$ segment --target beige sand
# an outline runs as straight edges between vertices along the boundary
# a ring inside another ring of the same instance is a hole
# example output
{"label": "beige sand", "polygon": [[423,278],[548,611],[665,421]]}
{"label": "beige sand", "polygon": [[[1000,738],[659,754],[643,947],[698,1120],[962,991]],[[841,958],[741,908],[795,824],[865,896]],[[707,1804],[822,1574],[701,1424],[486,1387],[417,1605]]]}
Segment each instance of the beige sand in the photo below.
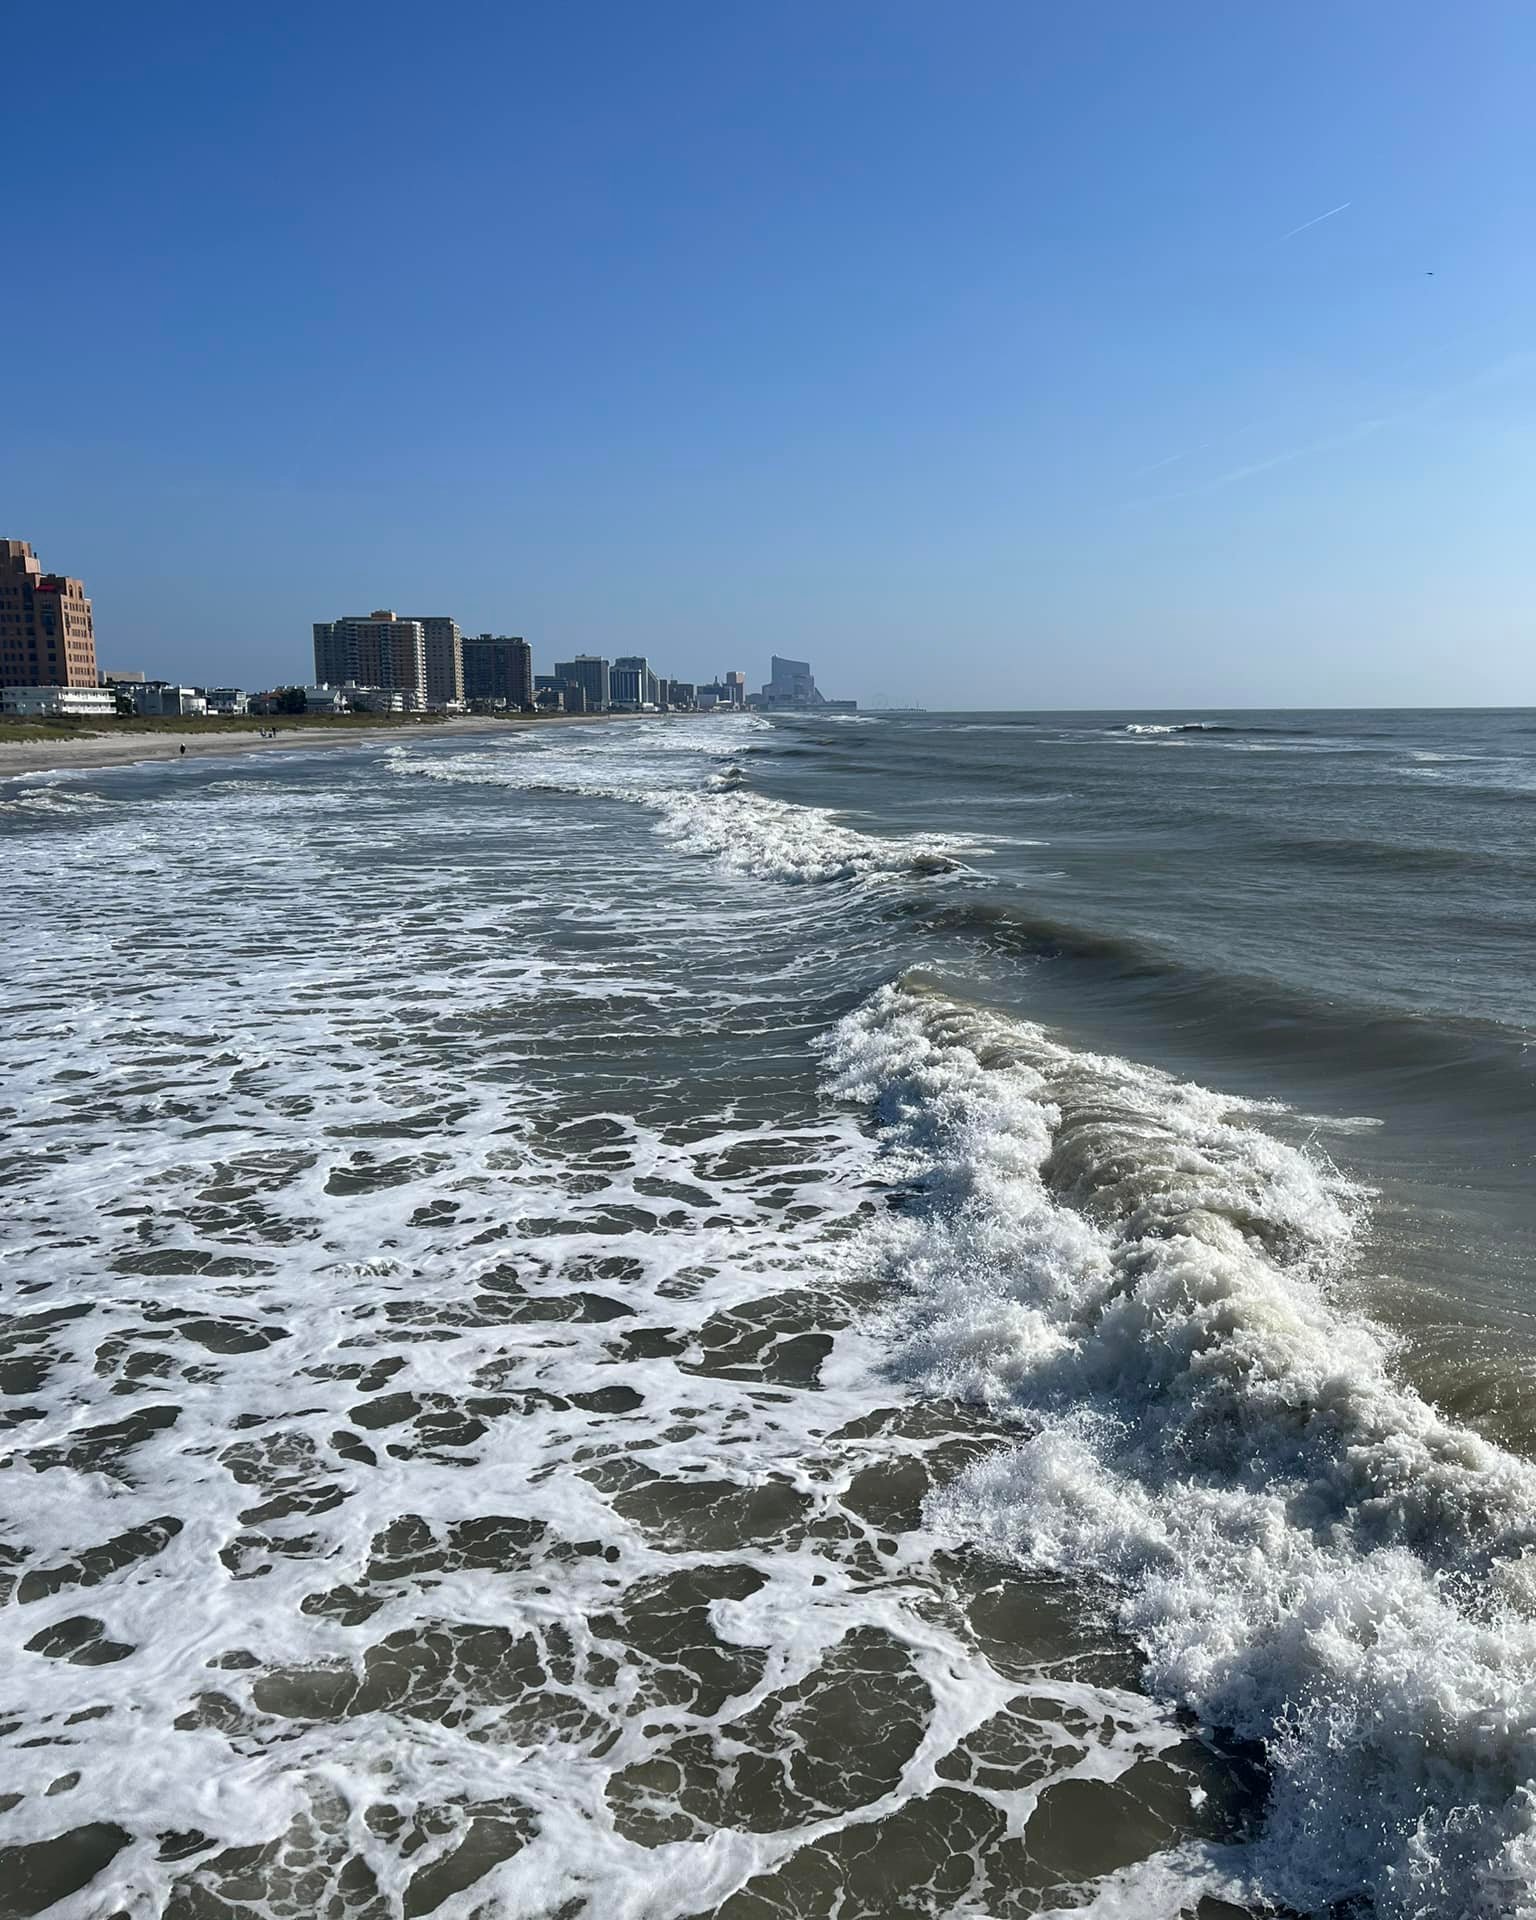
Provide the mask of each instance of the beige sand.
{"label": "beige sand", "polygon": [[227,756],[261,750],[339,748],[386,741],[423,741],[479,732],[499,732],[522,727],[541,728],[609,719],[609,715],[570,715],[467,718],[409,727],[337,728],[324,726],[280,728],[273,737],[263,739],[255,732],[130,732],[22,742],[0,742],[0,779],[29,773],[126,765],[141,761],[170,760],[196,756]]}

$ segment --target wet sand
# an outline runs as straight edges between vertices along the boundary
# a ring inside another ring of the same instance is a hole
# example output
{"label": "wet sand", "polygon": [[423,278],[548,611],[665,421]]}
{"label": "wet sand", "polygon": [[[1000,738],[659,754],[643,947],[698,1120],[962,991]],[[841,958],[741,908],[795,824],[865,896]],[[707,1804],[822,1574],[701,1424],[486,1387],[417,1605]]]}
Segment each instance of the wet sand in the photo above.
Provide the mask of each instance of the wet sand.
{"label": "wet sand", "polygon": [[272,737],[264,738],[257,732],[130,731],[31,741],[0,741],[0,779],[44,771],[92,769],[184,757],[216,756],[286,748],[340,748],[384,740],[407,741],[522,728],[540,728],[608,719],[604,714],[543,716],[469,717],[413,726],[343,727],[280,727]]}

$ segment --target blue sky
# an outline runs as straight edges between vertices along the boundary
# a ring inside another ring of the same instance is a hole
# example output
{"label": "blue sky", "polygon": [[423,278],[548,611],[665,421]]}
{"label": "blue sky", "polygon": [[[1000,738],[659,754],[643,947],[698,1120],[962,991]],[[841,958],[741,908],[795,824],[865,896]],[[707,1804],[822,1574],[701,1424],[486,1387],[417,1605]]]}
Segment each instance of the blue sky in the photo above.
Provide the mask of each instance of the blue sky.
{"label": "blue sky", "polygon": [[946,706],[1535,703],[1536,140],[1530,127],[1536,12],[1517,4],[1178,5],[674,0],[627,4],[229,9],[173,4],[40,10],[7,44],[36,80],[7,87],[0,170],[8,185],[0,529],[88,582],[105,664],[255,686],[307,672],[309,622],[384,604],[529,636],[542,663],[570,650],[637,651],[686,676],[739,666],[758,681],[773,650],[811,656],[826,690]]}

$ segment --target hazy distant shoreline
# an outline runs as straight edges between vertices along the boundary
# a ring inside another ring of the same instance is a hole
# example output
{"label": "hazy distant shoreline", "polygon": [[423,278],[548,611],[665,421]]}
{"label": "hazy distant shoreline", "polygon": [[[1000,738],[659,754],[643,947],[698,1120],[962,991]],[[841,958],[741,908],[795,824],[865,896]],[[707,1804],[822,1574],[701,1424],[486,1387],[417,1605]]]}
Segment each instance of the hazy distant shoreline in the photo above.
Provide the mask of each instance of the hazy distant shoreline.
{"label": "hazy distant shoreline", "polygon": [[220,732],[201,735],[193,731],[126,731],[112,735],[90,734],[74,738],[0,742],[0,779],[41,772],[81,770],[183,758],[221,756],[288,747],[337,749],[386,740],[437,738],[452,735],[606,720],[617,715],[569,715],[464,717],[410,728],[399,724],[352,728],[281,726],[267,738],[256,732]]}

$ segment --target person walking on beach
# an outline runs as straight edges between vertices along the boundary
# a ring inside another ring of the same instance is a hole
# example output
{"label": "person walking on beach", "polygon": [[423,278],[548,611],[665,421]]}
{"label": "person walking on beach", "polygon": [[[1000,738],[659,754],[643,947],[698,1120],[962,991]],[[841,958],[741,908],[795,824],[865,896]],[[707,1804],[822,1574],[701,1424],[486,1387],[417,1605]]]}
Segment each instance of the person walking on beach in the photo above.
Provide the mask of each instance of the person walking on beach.
{"label": "person walking on beach", "polygon": [[180,755],[184,757],[186,753],[186,747],[184,743],[180,745]]}

